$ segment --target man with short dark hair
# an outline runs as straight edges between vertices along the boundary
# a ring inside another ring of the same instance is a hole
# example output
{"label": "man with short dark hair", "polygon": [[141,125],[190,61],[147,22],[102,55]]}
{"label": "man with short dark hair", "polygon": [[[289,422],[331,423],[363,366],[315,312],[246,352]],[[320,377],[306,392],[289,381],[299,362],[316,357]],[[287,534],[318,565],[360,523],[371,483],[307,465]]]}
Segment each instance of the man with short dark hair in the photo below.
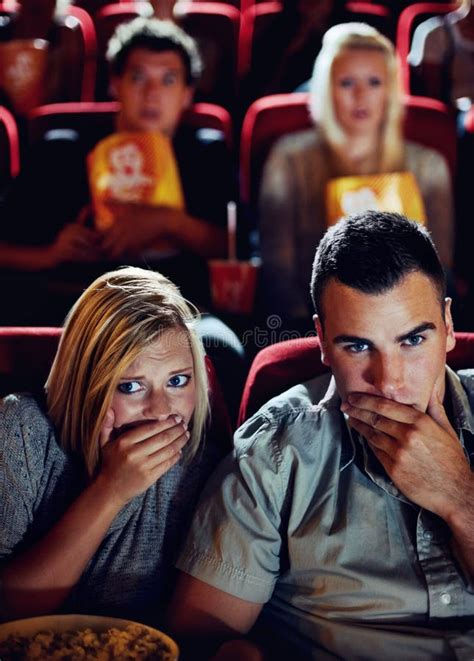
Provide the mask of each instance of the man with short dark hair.
{"label": "man with short dark hair", "polygon": [[[60,323],[71,301],[60,301],[47,319],[45,303],[33,313],[34,299],[31,309],[14,287],[26,282],[24,298],[42,279],[26,276],[31,272],[45,274],[44,281],[59,280],[72,301],[82,286],[113,264],[136,261],[158,268],[179,285],[186,296],[197,303],[208,303],[207,258],[224,256],[226,251],[226,205],[232,195],[230,159],[222,134],[218,131],[198,129],[181,122],[182,115],[192,102],[194,86],[200,75],[201,61],[194,40],[172,22],[155,19],[138,18],[118,27],[110,42],[108,57],[111,69],[111,85],[121,105],[109,133],[159,133],[171,141],[184,202],[183,207],[134,201],[114,201],[109,203],[115,222],[105,229],[98,227],[93,217],[88,225],[76,220],[87,217],[84,213],[91,201],[86,164],[87,155],[108,133],[102,127],[79,134],[72,130],[50,130],[33,154],[2,204],[2,228],[0,234],[0,265],[3,269],[4,290],[12,292],[10,306],[19,308],[28,323]],[[8,318],[8,305],[4,305],[0,319],[1,323],[15,323],[14,315]],[[42,290],[30,298],[41,300]],[[50,300],[59,292],[48,291]]]}
{"label": "man with short dark hair", "polygon": [[[474,651],[474,418],[474,371],[456,374],[445,366],[446,354],[455,344],[449,299],[445,299],[444,273],[426,229],[395,214],[369,212],[345,219],[327,231],[317,250],[312,277],[312,294],[316,309],[315,322],[325,363],[333,373],[302,384],[271,400],[237,431],[234,454],[225,461],[204,491],[189,538],[177,565],[183,572],[170,613],[170,626],[184,638],[213,638],[216,644],[248,633],[276,658],[471,659]],[[226,643],[218,658],[226,658],[233,645]]]}

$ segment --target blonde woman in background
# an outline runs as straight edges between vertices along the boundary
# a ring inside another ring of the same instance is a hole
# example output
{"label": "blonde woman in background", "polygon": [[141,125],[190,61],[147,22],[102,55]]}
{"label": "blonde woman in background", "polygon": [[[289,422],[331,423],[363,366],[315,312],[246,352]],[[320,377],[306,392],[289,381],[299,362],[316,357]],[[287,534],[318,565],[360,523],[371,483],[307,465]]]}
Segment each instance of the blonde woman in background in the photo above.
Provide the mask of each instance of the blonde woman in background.
{"label": "blonde woman in background", "polygon": [[10,619],[59,611],[117,615],[141,621],[157,621],[172,584],[174,556],[201,487],[218,458],[210,443],[201,446],[208,410],[208,382],[202,346],[194,330],[195,313],[168,279],[156,272],[128,267],[104,274],[92,283],[71,309],[47,383],[45,403],[25,394],[8,395],[0,404],[0,577],[4,615]]}
{"label": "blonde woman in background", "polygon": [[308,286],[314,250],[327,227],[325,192],[327,181],[336,177],[408,171],[414,175],[424,206],[428,225],[445,266],[451,266],[454,239],[451,183],[447,164],[440,154],[423,146],[405,141],[402,134],[403,114],[397,74],[397,64],[392,44],[374,28],[361,23],[348,23],[331,27],[324,36],[322,49],[316,60],[311,82],[309,107],[316,127],[283,137],[273,147],[264,169],[260,193],[260,226],[263,269],[263,291],[267,312],[278,314],[294,328],[307,323],[311,305]]}

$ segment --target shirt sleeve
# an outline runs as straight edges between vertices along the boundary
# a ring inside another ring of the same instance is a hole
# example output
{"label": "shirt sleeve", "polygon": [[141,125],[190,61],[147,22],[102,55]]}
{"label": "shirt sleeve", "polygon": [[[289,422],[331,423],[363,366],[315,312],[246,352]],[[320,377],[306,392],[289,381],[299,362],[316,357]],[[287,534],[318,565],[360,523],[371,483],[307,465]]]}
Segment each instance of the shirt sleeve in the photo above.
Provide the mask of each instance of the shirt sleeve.
{"label": "shirt sleeve", "polygon": [[283,514],[285,489],[281,458],[278,446],[274,441],[274,426],[262,414],[257,414],[236,432],[234,453],[225,460],[211,478],[202,496],[194,518],[189,537],[177,564],[178,568],[215,587],[242,599],[262,604],[269,600],[280,571],[281,527]]}

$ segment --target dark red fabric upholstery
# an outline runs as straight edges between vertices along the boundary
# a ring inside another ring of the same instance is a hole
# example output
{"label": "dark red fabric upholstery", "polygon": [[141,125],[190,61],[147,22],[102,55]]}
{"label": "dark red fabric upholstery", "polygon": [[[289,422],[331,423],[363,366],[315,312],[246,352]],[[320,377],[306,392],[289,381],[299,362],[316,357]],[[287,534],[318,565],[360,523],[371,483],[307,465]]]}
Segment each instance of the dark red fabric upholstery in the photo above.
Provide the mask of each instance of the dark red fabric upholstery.
{"label": "dark red fabric upholstery", "polygon": [[[291,387],[321,374],[329,369],[321,363],[320,345],[317,337],[311,337],[277,343],[262,349],[256,356],[250,369],[244,389],[239,414],[238,424],[241,424],[271,398]],[[447,356],[447,362],[455,370],[474,366],[474,333],[461,332],[456,334],[456,346]]]}
{"label": "dark red fabric upholstery", "polygon": [[55,354],[61,333],[61,329],[53,327],[0,327],[0,396],[16,391],[28,391],[37,394],[41,392]]}
{"label": "dark red fabric upholstery", "polygon": [[[9,393],[25,391],[37,395],[41,394],[57,349],[62,329],[55,327],[0,327],[0,397]],[[222,446],[230,449],[232,432],[229,415],[215,371],[210,359],[206,358],[210,388],[211,410],[210,426],[208,431],[208,435],[219,442]]]}

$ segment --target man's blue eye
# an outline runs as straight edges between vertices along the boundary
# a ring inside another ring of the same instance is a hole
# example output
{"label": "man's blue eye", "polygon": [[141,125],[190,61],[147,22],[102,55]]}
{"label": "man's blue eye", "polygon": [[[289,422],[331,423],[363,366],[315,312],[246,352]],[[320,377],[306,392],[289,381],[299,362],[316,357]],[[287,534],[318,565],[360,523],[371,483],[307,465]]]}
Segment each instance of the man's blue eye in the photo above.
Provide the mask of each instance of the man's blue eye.
{"label": "man's blue eye", "polygon": [[145,78],[144,74],[142,72],[138,71],[133,71],[130,75],[131,80],[134,82],[142,82]]}
{"label": "man's blue eye", "polygon": [[176,375],[170,378],[168,382],[168,385],[174,388],[178,388],[186,386],[189,382],[191,377],[187,375],[179,374],[181,375]]}
{"label": "man's blue eye", "polygon": [[131,381],[127,382],[123,382],[118,385],[118,389],[120,393],[127,394],[131,394],[137,392],[141,389],[141,386],[139,382],[135,381]]}
{"label": "man's blue eye", "polygon": [[164,80],[164,84],[168,86],[170,86],[176,83],[177,79],[177,75],[173,73],[169,73],[165,75]]}
{"label": "man's blue eye", "polygon": [[425,338],[421,335],[415,335],[408,337],[405,341],[407,345],[412,346],[417,346],[423,343],[423,342]]}
{"label": "man's blue eye", "polygon": [[347,346],[347,350],[350,352],[355,353],[361,353],[367,350],[369,346],[365,343],[360,342],[362,343],[352,344]]}

